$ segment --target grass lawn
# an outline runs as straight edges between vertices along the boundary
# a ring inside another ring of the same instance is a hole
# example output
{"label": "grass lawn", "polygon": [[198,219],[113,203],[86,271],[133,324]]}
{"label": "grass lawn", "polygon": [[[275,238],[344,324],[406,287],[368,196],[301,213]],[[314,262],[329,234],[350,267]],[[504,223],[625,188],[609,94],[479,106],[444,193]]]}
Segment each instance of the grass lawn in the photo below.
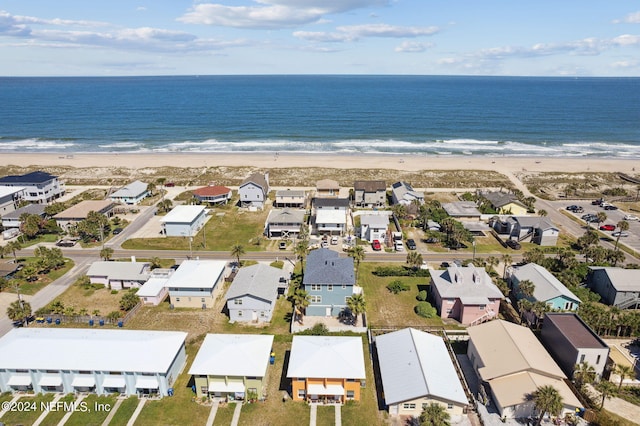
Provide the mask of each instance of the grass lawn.
{"label": "grass lawn", "polygon": [[116,413],[110,422],[110,426],[126,426],[130,418],[138,404],[139,400],[136,396],[131,396],[122,402]]}
{"label": "grass lawn", "polygon": [[[67,412],[63,410],[58,411],[51,411],[45,418],[41,424],[41,426],[56,426],[64,416]],[[72,394],[68,394],[59,399],[58,403],[62,404],[66,402],[68,404],[75,400],[75,396]]]}
{"label": "grass lawn", "polygon": [[[373,275],[372,271],[381,266],[398,266],[398,264],[369,263],[365,262],[360,264],[358,280],[358,285],[362,286],[367,306],[367,318],[370,326],[443,326],[441,318],[426,319],[415,314],[414,308],[417,304],[416,296],[420,290],[427,290],[430,282],[430,277],[380,277]],[[386,287],[390,282],[397,279],[409,285],[411,290],[393,294]]]}
{"label": "grass lawn", "polygon": [[335,406],[317,406],[317,426],[331,426],[335,425]]}
{"label": "grass lawn", "polygon": [[[44,287],[62,276],[74,266],[74,263],[71,259],[65,258],[65,263],[59,270],[53,270],[48,274],[38,275],[38,280],[33,282],[28,282],[25,280],[20,278],[16,278],[15,281],[18,285],[21,294],[33,295],[34,294]],[[36,257],[26,258],[25,264],[36,263]],[[3,291],[10,292],[15,292],[15,286],[9,286]]]}
{"label": "grass lawn", "polygon": [[114,407],[116,401],[116,397],[112,395],[100,396],[94,394],[90,394],[82,400],[79,407],[86,407],[86,411],[82,410],[74,411],[65,424],[65,426],[100,426],[109,414],[108,410]]}
{"label": "grass lawn", "polygon": [[233,417],[234,411],[237,403],[229,403],[225,404],[219,406],[217,410],[215,419],[214,420],[214,426],[226,426],[230,425]]}
{"label": "grass lawn", "polygon": [[20,237],[20,242],[23,248],[29,247],[39,243],[54,243],[58,241],[61,237],[57,234],[38,234],[35,238],[24,241]]}
{"label": "grass lawn", "polygon": [[49,402],[53,400],[54,394],[49,393],[45,394],[40,394],[33,396],[26,396],[19,399],[17,403],[28,403],[29,409],[26,409],[18,411],[9,411],[2,417],[1,421],[5,424],[9,425],[26,424],[31,424],[42,414],[41,403]]}
{"label": "grass lawn", "polygon": [[13,394],[10,392],[5,392],[1,394],[0,395],[0,403],[3,402],[10,401],[12,398],[13,400]]}
{"label": "grass lawn", "polygon": [[104,288],[85,287],[76,285],[71,285],[68,289],[48,305],[56,301],[61,301],[65,307],[72,306],[77,314],[82,309],[86,309],[90,315],[95,310],[99,310],[101,315],[106,315],[113,311],[119,310],[119,303],[122,296],[126,291],[119,291],[115,294],[111,294],[111,290]]}

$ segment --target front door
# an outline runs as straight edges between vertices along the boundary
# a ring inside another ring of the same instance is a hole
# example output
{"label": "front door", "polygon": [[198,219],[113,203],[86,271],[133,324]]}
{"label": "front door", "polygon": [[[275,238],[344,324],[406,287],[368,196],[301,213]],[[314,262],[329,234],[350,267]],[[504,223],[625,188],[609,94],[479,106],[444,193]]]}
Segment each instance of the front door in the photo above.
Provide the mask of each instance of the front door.
{"label": "front door", "polygon": [[253,311],[252,314],[252,319],[253,321],[257,321],[258,318],[257,311]]}
{"label": "front door", "polygon": [[332,313],[331,311],[333,310],[329,307],[328,308],[327,306],[325,315],[328,317],[330,317]]}

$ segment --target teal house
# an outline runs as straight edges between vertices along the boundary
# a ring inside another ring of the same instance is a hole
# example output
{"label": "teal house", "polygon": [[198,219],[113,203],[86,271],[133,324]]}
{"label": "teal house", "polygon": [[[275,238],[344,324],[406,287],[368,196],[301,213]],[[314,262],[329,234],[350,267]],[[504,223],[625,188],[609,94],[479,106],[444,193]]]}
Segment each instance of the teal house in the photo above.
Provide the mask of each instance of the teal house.
{"label": "teal house", "polygon": [[354,263],[353,258],[347,257],[340,257],[339,253],[328,249],[320,248],[310,252],[307,258],[303,282],[304,289],[309,295],[309,305],[306,309],[306,316],[337,316],[347,307],[346,299],[353,295],[359,288],[355,286]]}
{"label": "teal house", "polygon": [[542,266],[534,263],[530,263],[522,266],[514,267],[510,275],[510,282],[515,294],[520,295],[516,297],[523,298],[519,291],[520,282],[527,280],[531,281],[535,285],[532,297],[527,298],[532,302],[540,301],[545,303],[550,306],[552,310],[571,311],[576,311],[582,301],[574,294],[552,274]]}

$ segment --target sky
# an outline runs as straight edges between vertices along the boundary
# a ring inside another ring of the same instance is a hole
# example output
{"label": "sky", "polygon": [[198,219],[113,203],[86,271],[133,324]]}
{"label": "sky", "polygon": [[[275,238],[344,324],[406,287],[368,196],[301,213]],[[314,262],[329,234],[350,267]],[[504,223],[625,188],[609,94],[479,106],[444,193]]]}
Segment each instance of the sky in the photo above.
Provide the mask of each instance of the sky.
{"label": "sky", "polygon": [[537,76],[640,76],[640,3],[617,0],[539,0],[535,1],[495,0],[217,0],[209,1],[155,0],[0,0],[0,76],[98,76],[284,74],[384,74]]}

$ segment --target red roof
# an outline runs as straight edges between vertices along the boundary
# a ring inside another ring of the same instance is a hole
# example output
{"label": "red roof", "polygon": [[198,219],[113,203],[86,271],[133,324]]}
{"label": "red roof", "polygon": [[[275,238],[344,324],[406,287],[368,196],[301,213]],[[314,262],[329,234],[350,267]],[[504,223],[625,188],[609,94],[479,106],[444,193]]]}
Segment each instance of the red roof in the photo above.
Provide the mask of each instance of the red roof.
{"label": "red roof", "polygon": [[217,196],[227,194],[232,190],[224,186],[207,186],[205,187],[199,188],[193,191],[193,195],[204,196]]}

